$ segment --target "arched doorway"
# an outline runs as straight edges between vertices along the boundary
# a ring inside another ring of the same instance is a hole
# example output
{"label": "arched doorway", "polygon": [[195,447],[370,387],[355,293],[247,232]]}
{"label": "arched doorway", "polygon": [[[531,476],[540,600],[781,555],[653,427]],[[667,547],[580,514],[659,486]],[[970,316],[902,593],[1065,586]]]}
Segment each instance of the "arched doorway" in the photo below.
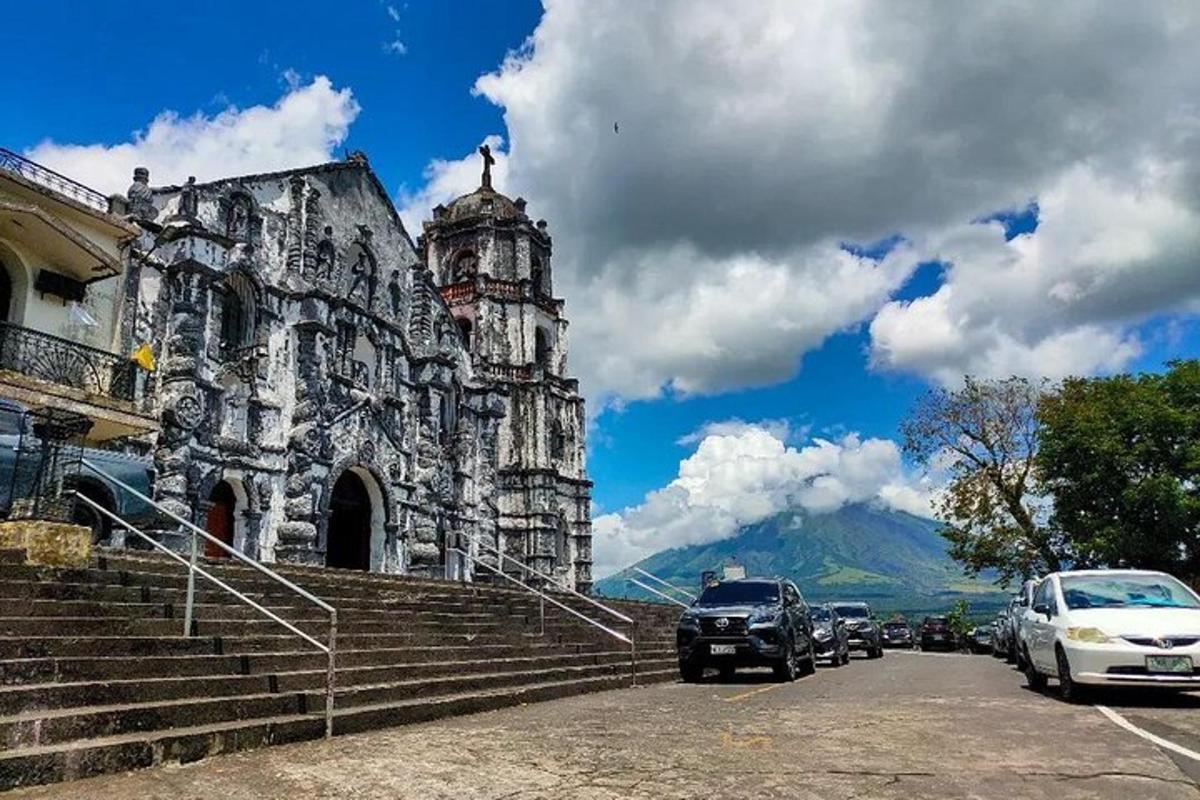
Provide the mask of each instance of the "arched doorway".
{"label": "arched doorway", "polygon": [[[232,547],[234,542],[236,498],[233,488],[228,481],[220,481],[213,489],[209,497],[209,506],[206,517],[206,531],[215,538]],[[229,554],[214,543],[205,541],[204,555],[209,558],[228,558]]]}
{"label": "arched doorway", "polygon": [[371,496],[362,478],[353,471],[347,470],[339,478],[334,485],[330,499],[330,513],[327,533],[326,566],[367,571],[370,567],[371,554],[372,510]]}

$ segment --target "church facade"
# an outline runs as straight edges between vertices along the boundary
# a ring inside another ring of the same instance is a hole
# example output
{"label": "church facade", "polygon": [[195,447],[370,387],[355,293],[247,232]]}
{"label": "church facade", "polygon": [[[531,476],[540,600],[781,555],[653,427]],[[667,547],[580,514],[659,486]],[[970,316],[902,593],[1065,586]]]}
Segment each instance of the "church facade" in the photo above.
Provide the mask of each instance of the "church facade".
{"label": "church facade", "polygon": [[[520,575],[517,562],[586,591],[591,585],[590,488],[584,467],[584,414],[576,383],[566,377],[566,322],[551,290],[550,239],[544,222],[530,222],[522,200],[510,200],[492,189],[487,151],[481,189],[435,211],[414,243],[364,156],[298,170],[152,188],[146,171],[138,170],[128,194],[128,213],[143,230],[130,258],[123,322],[129,348],[150,342],[157,362],[144,394],[162,423],[153,446],[158,501],[232,546],[260,559],[456,579],[483,579],[490,571],[459,552],[494,566],[493,548],[509,554],[504,571]],[[162,537],[184,548],[188,539],[177,531],[163,530]]]}

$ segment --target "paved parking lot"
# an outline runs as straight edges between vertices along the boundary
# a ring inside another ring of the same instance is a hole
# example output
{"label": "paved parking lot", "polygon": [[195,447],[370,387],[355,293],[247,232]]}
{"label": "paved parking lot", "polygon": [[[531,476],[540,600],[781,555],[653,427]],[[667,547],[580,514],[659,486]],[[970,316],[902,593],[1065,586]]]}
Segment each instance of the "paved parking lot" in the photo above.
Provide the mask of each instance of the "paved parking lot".
{"label": "paved parking lot", "polygon": [[1200,695],[1102,697],[1109,714],[1030,692],[1017,672],[990,657],[889,652],[881,662],[860,660],[787,685],[771,683],[767,675],[748,674],[734,684],[667,684],[546,703],[446,721],[241,754],[193,764],[12,793],[13,798],[104,798],[108,800],[249,800],[253,798],[455,798],[792,798],[1054,798],[1200,798]]}

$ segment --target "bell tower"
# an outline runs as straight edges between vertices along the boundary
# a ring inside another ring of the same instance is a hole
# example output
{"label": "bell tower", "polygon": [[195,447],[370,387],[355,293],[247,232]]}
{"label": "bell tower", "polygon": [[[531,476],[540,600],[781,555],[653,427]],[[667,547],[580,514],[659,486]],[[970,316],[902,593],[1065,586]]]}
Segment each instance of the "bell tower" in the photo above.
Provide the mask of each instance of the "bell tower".
{"label": "bell tower", "polygon": [[433,219],[425,222],[421,242],[426,264],[458,326],[478,378],[506,394],[506,414],[499,424],[497,500],[501,545],[509,555],[584,592],[591,588],[591,483],[586,477],[584,439],[586,420],[577,381],[567,376],[567,323],[563,301],[553,295],[552,242],[545,220],[531,221],[523,198],[512,200],[493,189],[491,171],[494,160],[487,144],[480,148],[483,165],[480,188],[432,211]]}

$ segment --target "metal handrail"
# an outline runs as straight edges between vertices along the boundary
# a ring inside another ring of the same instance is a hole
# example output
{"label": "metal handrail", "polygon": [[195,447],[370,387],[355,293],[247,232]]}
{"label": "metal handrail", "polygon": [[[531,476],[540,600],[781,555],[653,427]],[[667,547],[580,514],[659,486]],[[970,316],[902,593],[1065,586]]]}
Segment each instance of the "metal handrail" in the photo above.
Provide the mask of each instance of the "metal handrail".
{"label": "metal handrail", "polygon": [[684,608],[690,608],[690,605],[636,579],[628,578],[628,582],[648,592]]}
{"label": "metal handrail", "polygon": [[[561,602],[547,593],[541,591],[506,573],[500,568],[484,562],[474,555],[457,547],[451,547],[447,549],[515,584],[524,590],[538,596],[542,601],[547,602],[571,614],[592,626],[629,645],[631,658],[631,674],[636,685],[636,646],[633,636],[627,636],[597,621]],[[628,621],[633,624],[632,620]]]}
{"label": "metal handrail", "polygon": [[697,599],[696,595],[688,591],[674,585],[641,568],[634,565],[633,570],[659,584],[668,588],[693,600]]}
{"label": "metal handrail", "polygon": [[[166,508],[130,485],[101,469],[87,459],[81,459],[83,466],[150,505],[191,532],[190,562],[111,512],[76,492],[77,496],[127,529],[137,534],[188,567],[187,591],[185,609],[184,636],[191,636],[195,589],[195,575],[200,575],[303,638],[328,656],[326,680],[325,733],[327,739],[333,735],[333,720],[337,629],[337,612],[336,608],[260,563],[228,545],[197,526]],[[327,646],[209,573],[197,564],[199,537],[216,545],[237,559],[249,565],[284,587],[313,603],[330,615],[328,641]]]}
{"label": "metal handrail", "polygon": [[504,553],[497,548],[484,542],[471,534],[464,534],[464,537],[502,559],[512,562],[525,571],[531,573],[553,585],[562,591],[583,600],[628,624],[634,624],[633,619],[560,582],[551,576],[547,575]]}

